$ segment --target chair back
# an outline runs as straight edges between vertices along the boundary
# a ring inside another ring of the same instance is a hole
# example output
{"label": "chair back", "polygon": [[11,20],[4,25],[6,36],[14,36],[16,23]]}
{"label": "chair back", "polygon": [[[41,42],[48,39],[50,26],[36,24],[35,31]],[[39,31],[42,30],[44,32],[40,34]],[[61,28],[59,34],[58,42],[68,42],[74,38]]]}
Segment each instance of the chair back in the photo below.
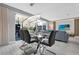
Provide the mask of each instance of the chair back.
{"label": "chair back", "polygon": [[49,36],[49,39],[48,43],[49,41],[49,46],[51,46],[55,43],[55,39],[56,31],[52,31]]}
{"label": "chair back", "polygon": [[20,30],[21,39],[26,42],[29,43],[30,43],[31,39],[31,37],[28,30]]}

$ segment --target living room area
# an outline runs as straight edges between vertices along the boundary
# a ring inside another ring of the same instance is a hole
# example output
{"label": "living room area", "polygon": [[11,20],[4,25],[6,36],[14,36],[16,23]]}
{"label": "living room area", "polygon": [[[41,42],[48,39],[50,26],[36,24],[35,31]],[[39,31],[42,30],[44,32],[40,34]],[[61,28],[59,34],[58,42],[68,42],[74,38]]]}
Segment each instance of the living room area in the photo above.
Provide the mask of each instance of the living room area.
{"label": "living room area", "polygon": [[[79,18],[78,13],[79,9],[78,4],[77,4],[71,3],[73,4],[67,3],[68,4],[62,3],[64,4],[60,3],[61,4],[57,3],[53,4],[54,3],[0,3],[0,55],[79,55],[79,45],[78,47],[79,43]],[[44,43],[49,43],[48,45],[44,44],[43,40],[46,40],[49,39],[49,41]],[[38,41],[30,42],[29,41],[31,37],[31,40],[35,40],[35,39]],[[75,10],[73,10],[73,5],[74,7]],[[30,35],[25,35],[28,33]]]}

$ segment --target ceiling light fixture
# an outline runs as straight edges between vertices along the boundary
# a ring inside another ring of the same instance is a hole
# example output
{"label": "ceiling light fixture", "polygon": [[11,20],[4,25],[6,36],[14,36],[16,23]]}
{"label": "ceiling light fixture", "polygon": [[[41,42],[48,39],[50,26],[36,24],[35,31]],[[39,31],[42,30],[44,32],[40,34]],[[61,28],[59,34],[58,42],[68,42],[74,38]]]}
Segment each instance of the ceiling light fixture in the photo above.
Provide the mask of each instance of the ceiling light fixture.
{"label": "ceiling light fixture", "polygon": [[34,6],[35,3],[30,3],[30,6]]}

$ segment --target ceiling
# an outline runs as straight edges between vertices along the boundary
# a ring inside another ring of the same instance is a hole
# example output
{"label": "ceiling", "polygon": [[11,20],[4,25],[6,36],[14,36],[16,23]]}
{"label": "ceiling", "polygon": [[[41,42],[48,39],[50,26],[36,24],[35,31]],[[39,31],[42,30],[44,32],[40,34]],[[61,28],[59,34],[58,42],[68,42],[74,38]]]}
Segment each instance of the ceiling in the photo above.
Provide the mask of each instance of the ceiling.
{"label": "ceiling", "polygon": [[28,12],[35,15],[42,15],[40,16],[50,21],[61,19],[63,19],[75,17],[79,17],[79,4],[77,3],[35,3],[31,6],[30,7],[30,3],[4,3],[6,4],[13,7],[17,8],[26,12]]}

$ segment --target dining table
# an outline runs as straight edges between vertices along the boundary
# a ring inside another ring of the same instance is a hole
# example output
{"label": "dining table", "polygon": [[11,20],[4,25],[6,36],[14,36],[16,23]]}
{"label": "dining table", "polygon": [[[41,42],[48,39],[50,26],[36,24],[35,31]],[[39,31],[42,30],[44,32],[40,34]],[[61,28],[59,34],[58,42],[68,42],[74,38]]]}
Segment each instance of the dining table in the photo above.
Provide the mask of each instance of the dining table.
{"label": "dining table", "polygon": [[34,53],[35,55],[37,53],[41,43],[42,42],[44,38],[48,37],[50,35],[47,33],[30,33],[30,34],[32,38],[37,37],[37,42],[38,40],[37,44],[38,42],[36,50]]}

